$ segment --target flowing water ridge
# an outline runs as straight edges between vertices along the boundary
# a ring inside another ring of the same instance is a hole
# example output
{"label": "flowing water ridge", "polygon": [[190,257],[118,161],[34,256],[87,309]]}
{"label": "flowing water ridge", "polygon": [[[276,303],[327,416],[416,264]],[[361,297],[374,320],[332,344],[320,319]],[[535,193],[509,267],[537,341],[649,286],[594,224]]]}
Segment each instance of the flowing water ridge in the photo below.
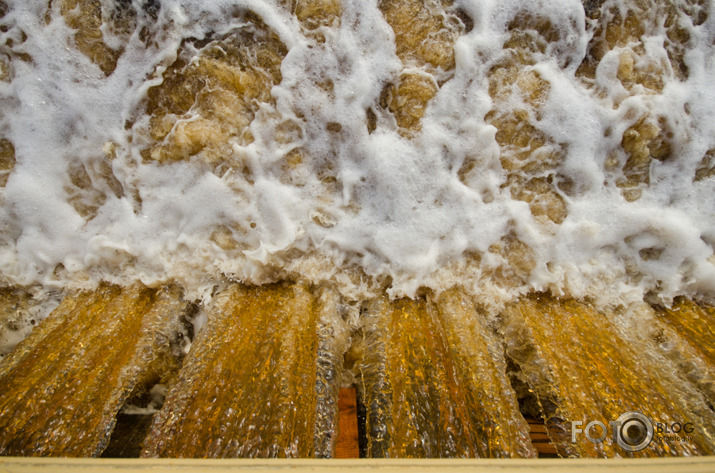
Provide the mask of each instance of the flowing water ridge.
{"label": "flowing water ridge", "polygon": [[[337,393],[341,385],[355,385],[365,414],[365,455],[379,457],[535,457],[527,419],[541,419],[553,448],[561,456],[676,455],[712,454],[715,447],[713,329],[715,282],[715,111],[713,2],[701,0],[508,1],[474,0],[221,0],[210,2],[194,0],[0,0],[0,356],[0,454],[98,456],[108,447],[117,416],[149,415],[140,436],[143,456],[332,456],[337,435]],[[690,425],[691,432],[658,433],[646,450],[626,451],[610,435],[598,443],[572,429],[572,422],[611,421],[628,411],[640,411],[658,426]]]}

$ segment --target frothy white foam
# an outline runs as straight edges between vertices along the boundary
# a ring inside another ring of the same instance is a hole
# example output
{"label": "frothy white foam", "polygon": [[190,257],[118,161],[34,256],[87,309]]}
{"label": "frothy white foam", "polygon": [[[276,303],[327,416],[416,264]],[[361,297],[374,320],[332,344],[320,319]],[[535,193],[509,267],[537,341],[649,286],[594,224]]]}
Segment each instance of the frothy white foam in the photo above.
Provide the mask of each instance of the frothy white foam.
{"label": "frothy white foam", "polygon": [[[198,295],[226,277],[260,283],[286,274],[339,282],[346,293],[359,293],[360,279],[340,277],[341,268],[359,269],[370,278],[391,278],[390,293],[413,295],[421,285],[438,290],[459,283],[478,294],[506,299],[533,289],[613,301],[640,299],[649,291],[667,300],[680,293],[712,300],[715,295],[715,179],[692,180],[701,157],[715,146],[715,69],[712,19],[689,29],[692,46],[684,56],[690,73],[685,81],[665,73],[662,93],[628,93],[617,79],[619,48],[607,53],[591,86],[575,76],[591,36],[580,1],[569,0],[531,2],[486,0],[458,2],[475,24],[455,45],[456,68],[429,105],[419,134],[409,139],[399,134],[394,117],[377,106],[385,84],[396,77],[402,66],[395,52],[394,35],[374,1],[343,1],[340,25],[325,29],[323,44],[303,35],[296,19],[272,1],[238,1],[162,0],[157,20],[139,15],[137,29],[126,42],[115,71],[108,77],[73,45],[72,33],[55,5],[46,24],[46,0],[13,1],[2,23],[10,26],[0,42],[22,31],[28,38],[11,49],[31,56],[31,61],[12,60],[12,82],[0,84],[0,133],[15,144],[16,166],[1,194],[0,277],[7,284],[90,285],[102,279],[123,282],[138,278],[148,283],[175,279]],[[276,105],[263,105],[250,127],[255,140],[249,145],[232,144],[253,172],[250,185],[231,171],[219,176],[192,161],[158,164],[141,160],[143,105],[148,89],[161,82],[161,74],[176,57],[183,40],[241,27],[230,12],[237,7],[253,10],[289,49],[281,67],[282,81],[271,90]],[[557,171],[572,181],[574,191],[563,195],[568,215],[560,225],[536,221],[526,203],[512,198],[500,160],[495,128],[484,119],[494,104],[488,92],[487,72],[503,57],[509,22],[525,12],[549,18],[560,32],[530,67],[551,85],[535,126],[567,152]],[[638,201],[628,203],[605,170],[609,150],[618,147],[624,131],[645,113],[666,117],[672,125],[673,159],[651,164],[650,183]],[[288,150],[274,141],[275,116],[296,121],[301,129],[300,144],[313,159],[314,169],[329,162],[336,180],[337,199],[325,199],[318,175],[293,176],[301,183],[281,181],[275,165]],[[81,162],[89,169],[104,158],[107,141],[117,144],[111,169],[125,192],[118,194],[97,178],[91,184],[105,197],[94,218],[86,221],[68,201],[70,163]],[[489,249],[511,233],[533,251],[533,268],[526,279],[506,286],[494,283],[489,275],[510,262]],[[209,238],[217,227],[252,223],[250,231],[232,236],[240,241],[236,249],[224,249]],[[649,58],[667,57],[662,32],[643,38]],[[468,157],[476,160],[476,170],[461,181],[457,172]],[[143,25],[156,33],[151,47],[139,40]],[[366,109],[376,112],[376,131],[368,133]],[[316,85],[325,79],[333,82],[330,93]],[[325,128],[328,123],[340,124],[339,134]],[[480,254],[479,261],[466,262],[470,254]]]}

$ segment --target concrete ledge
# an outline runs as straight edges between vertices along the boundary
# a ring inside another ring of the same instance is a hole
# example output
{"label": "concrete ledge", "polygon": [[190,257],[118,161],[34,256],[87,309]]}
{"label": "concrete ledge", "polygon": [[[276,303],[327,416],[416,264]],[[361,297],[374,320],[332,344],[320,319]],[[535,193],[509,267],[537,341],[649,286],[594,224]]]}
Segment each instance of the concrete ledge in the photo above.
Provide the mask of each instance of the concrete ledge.
{"label": "concrete ledge", "polygon": [[377,471],[388,471],[392,473],[417,471],[422,473],[433,472],[465,473],[486,472],[560,472],[577,470],[581,472],[625,472],[629,473],[662,471],[675,472],[695,472],[712,473],[715,469],[715,456],[706,457],[631,459],[554,459],[528,460],[496,460],[492,459],[476,460],[366,460],[267,460],[241,459],[219,460],[183,459],[95,459],[43,458],[24,458],[12,457],[0,458],[0,473],[63,472],[76,471],[84,473],[136,472],[149,473],[180,472],[193,473],[229,471],[298,472],[326,473],[334,471],[349,471],[353,473],[373,473]]}

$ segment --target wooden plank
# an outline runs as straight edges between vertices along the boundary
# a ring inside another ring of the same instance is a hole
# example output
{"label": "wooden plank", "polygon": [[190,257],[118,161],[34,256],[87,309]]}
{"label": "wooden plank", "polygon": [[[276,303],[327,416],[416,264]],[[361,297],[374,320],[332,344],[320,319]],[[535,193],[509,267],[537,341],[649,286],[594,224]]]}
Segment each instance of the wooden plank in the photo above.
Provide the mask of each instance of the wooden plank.
{"label": "wooden plank", "polygon": [[546,427],[542,419],[532,418],[525,418],[529,426],[529,436],[532,444],[538,453],[539,457],[544,458],[553,458],[558,457],[558,452],[552,443],[547,431]]}
{"label": "wooden plank", "polygon": [[356,387],[340,388],[338,401],[339,411],[339,434],[335,449],[335,458],[341,459],[354,458],[359,458],[359,442],[357,410]]}

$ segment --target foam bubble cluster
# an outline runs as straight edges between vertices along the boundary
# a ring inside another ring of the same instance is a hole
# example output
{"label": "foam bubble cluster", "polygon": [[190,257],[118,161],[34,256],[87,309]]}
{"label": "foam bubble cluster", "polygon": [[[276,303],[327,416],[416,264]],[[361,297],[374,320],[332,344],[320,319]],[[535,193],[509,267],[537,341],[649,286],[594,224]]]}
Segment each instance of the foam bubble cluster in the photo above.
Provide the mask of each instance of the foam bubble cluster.
{"label": "foam bubble cluster", "polygon": [[423,287],[438,291],[459,285],[487,304],[502,302],[532,290],[615,303],[651,297],[668,303],[676,294],[715,301],[715,31],[710,2],[699,0],[518,1],[514,0],[274,0],[136,0],[129,2],[90,0],[2,0],[0,10],[0,279],[7,285],[90,286],[102,280],[123,283],[138,279],[148,284],[174,280],[198,296],[226,278],[257,284],[288,278],[335,284],[345,296],[358,297],[386,288],[390,294],[413,296]]}

